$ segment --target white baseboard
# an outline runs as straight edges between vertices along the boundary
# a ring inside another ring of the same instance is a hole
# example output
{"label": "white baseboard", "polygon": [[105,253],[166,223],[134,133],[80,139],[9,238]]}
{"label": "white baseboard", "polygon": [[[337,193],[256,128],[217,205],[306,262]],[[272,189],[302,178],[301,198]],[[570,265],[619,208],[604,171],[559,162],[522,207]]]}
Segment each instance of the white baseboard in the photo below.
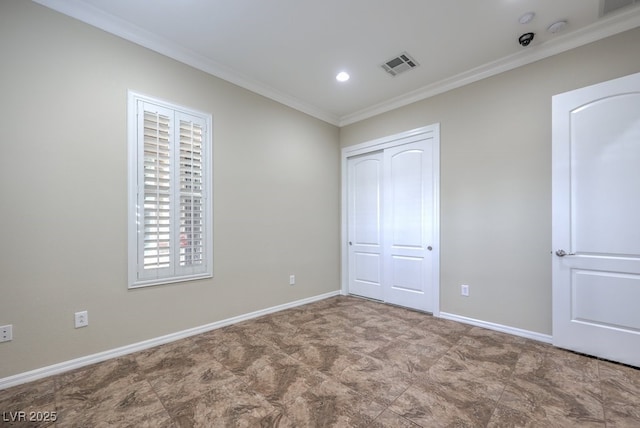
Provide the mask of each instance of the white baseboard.
{"label": "white baseboard", "polygon": [[0,390],[15,386],[100,362],[182,339],[254,318],[322,300],[339,295],[340,290],[331,292],[260,310],[193,328],[132,344],[48,366],[0,379]]}
{"label": "white baseboard", "polygon": [[446,319],[476,326],[505,333],[530,339],[550,344],[552,343],[552,336],[544,334],[508,326],[475,319],[444,312],[440,312],[440,317]]}

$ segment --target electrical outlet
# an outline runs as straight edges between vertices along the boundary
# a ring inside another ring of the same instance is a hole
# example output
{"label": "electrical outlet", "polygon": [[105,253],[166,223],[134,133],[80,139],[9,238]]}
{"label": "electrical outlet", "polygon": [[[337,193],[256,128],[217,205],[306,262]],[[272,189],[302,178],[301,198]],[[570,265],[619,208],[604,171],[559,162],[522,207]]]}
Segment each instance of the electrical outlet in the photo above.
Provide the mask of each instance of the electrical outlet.
{"label": "electrical outlet", "polygon": [[289,279],[289,283],[291,286],[295,285],[295,275],[290,275]]}
{"label": "electrical outlet", "polygon": [[0,326],[0,342],[7,342],[12,340],[13,339],[12,332],[12,325],[6,325],[4,326]]}
{"label": "electrical outlet", "polygon": [[463,284],[461,286],[461,295],[464,296],[469,296],[469,285]]}
{"label": "electrical outlet", "polygon": [[75,315],[75,328],[79,328],[88,326],[88,311],[82,311],[80,312],[76,312]]}

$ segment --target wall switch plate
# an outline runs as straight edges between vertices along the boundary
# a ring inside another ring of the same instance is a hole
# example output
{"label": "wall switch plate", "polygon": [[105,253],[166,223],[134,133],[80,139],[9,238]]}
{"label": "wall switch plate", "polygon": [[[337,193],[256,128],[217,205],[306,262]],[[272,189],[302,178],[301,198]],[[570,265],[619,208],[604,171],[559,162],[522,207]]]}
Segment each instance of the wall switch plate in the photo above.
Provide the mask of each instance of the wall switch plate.
{"label": "wall switch plate", "polygon": [[6,325],[4,326],[0,326],[0,342],[7,342],[12,340],[13,339],[12,332],[12,325]]}
{"label": "wall switch plate", "polygon": [[463,284],[461,286],[461,295],[464,296],[469,296],[469,285]]}
{"label": "wall switch plate", "polygon": [[75,315],[75,328],[79,328],[88,326],[88,311],[82,311],[80,312],[76,312]]}
{"label": "wall switch plate", "polygon": [[295,285],[295,275],[290,275],[289,280],[289,285]]}

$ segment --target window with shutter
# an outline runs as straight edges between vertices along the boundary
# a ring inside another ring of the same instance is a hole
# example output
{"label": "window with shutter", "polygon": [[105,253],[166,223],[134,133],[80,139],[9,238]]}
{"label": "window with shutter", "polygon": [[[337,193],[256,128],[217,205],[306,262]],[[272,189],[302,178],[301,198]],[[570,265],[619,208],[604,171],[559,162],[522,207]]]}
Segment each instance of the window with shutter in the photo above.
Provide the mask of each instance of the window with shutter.
{"label": "window with shutter", "polygon": [[205,114],[130,92],[129,97],[129,239],[129,287],[136,287],[197,279],[212,276],[211,201],[210,195],[211,179],[211,116]]}

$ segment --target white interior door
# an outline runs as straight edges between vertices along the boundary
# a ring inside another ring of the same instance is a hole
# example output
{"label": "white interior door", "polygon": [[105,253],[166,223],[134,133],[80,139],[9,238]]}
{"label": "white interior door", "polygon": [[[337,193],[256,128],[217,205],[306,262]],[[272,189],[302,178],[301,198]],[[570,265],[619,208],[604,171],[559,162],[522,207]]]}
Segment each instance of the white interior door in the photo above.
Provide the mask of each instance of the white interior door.
{"label": "white interior door", "polygon": [[439,272],[438,265],[438,207],[437,200],[439,128],[436,124],[421,129],[375,141],[372,147],[356,148],[353,156],[345,157],[346,177],[346,200],[347,276],[346,281],[349,293],[425,311],[437,313],[438,283]]}
{"label": "white interior door", "polygon": [[384,240],[384,297],[387,302],[426,311],[432,311],[432,296],[431,255],[433,248],[433,189],[431,140],[424,140],[390,148],[384,151],[384,223],[385,227]]}
{"label": "white interior door", "polygon": [[553,97],[553,254],[553,341],[556,346],[640,367],[640,73],[559,95]]}
{"label": "white interior door", "polygon": [[348,254],[349,276],[349,293],[383,301],[382,278],[382,212],[381,208],[383,187],[383,153],[380,151],[375,153],[362,155],[348,159],[348,204],[349,240]]}

